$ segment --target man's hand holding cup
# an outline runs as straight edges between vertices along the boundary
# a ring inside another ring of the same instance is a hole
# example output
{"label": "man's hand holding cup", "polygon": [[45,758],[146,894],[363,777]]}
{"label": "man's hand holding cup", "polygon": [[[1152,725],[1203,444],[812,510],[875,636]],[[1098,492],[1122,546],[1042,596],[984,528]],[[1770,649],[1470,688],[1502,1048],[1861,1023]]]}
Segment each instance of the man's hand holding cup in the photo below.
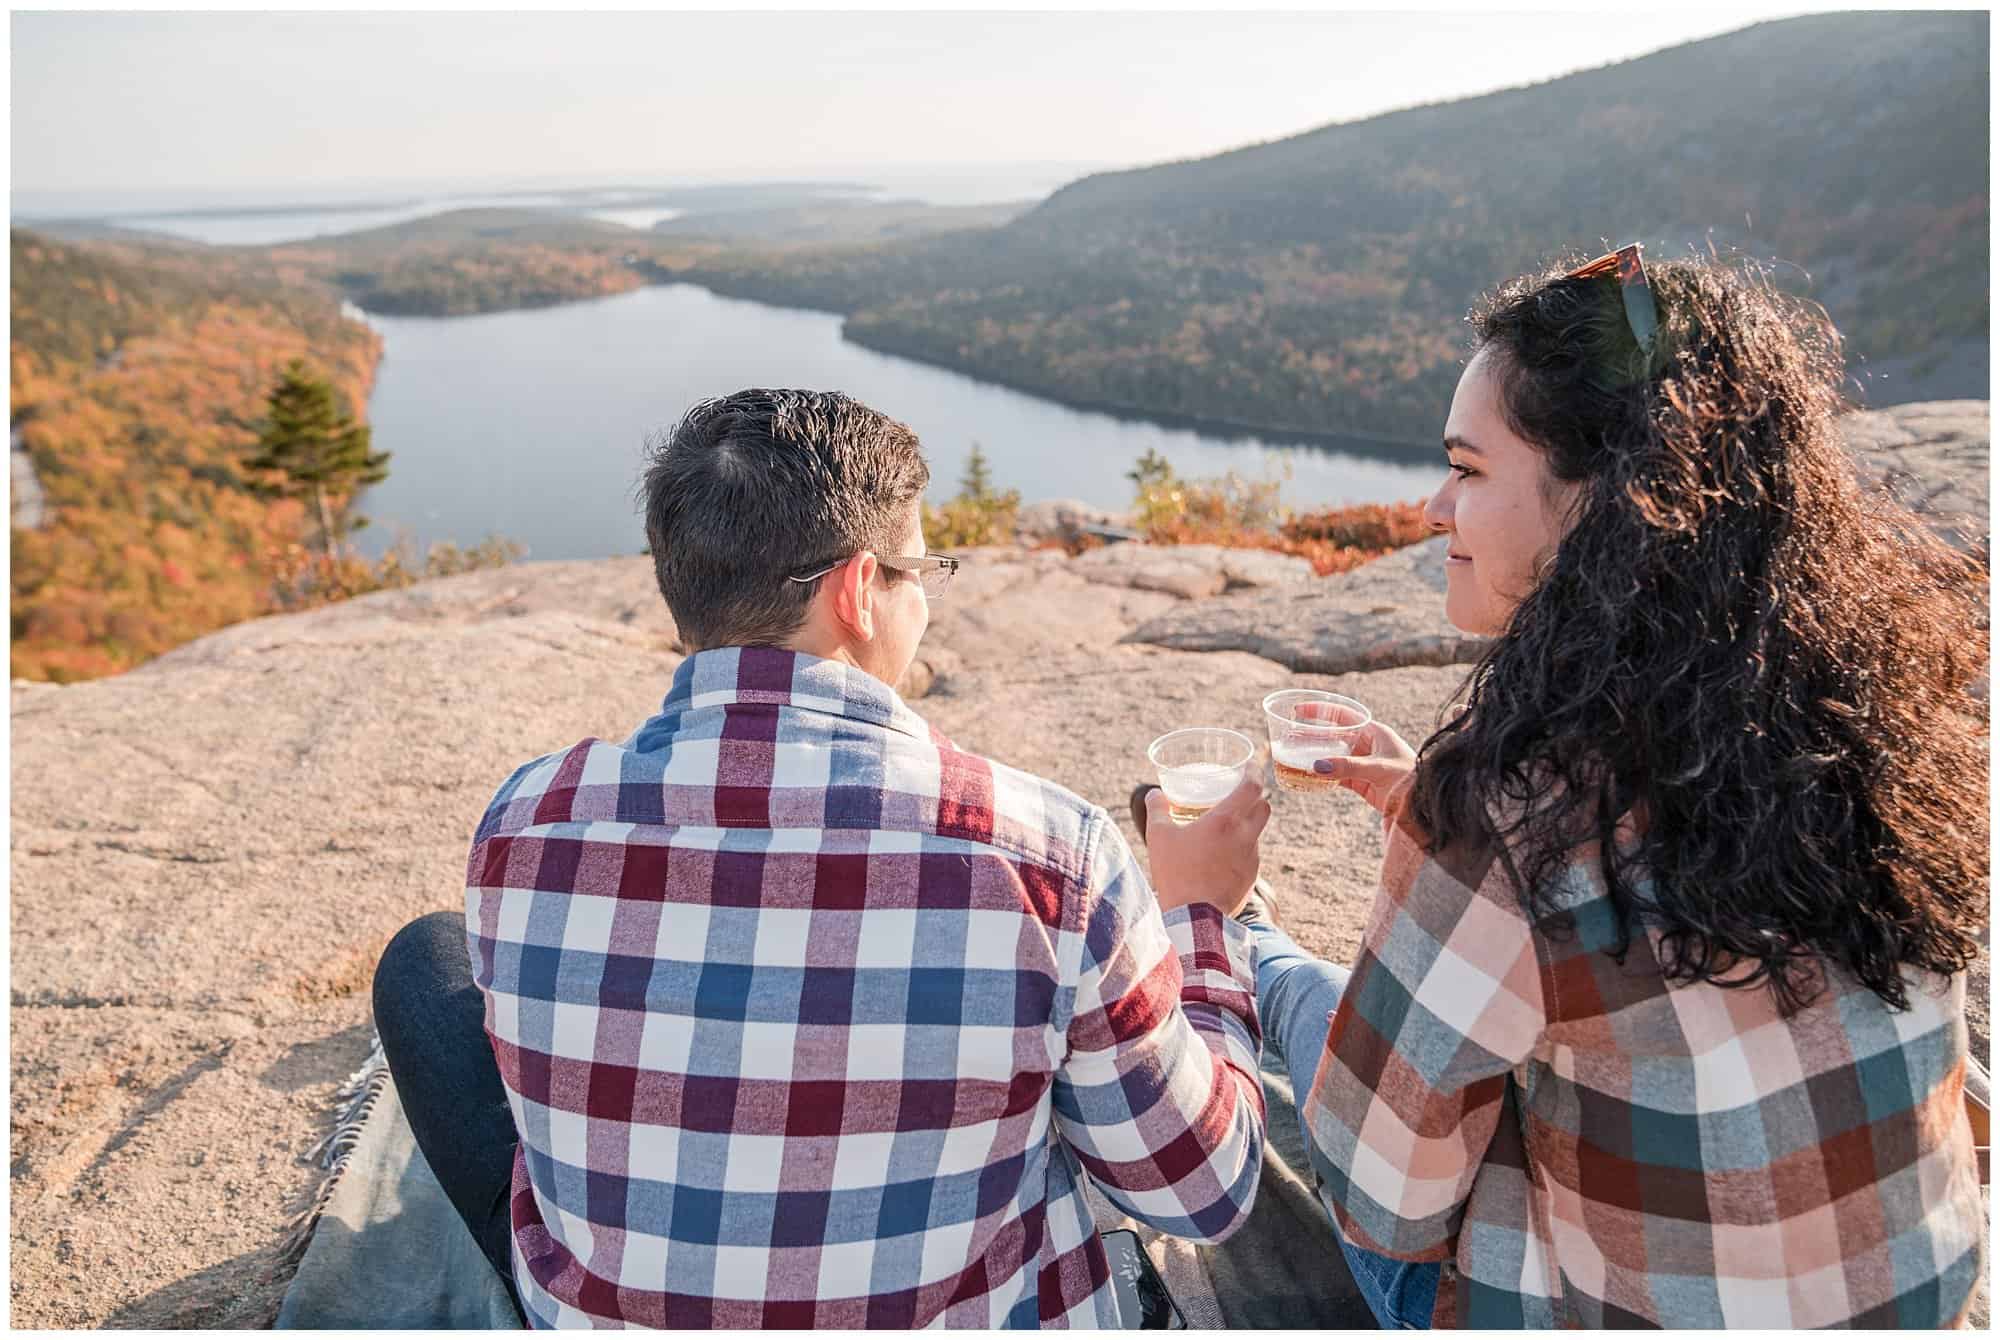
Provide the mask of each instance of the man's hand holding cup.
{"label": "man's hand holding cup", "polygon": [[1148,792],[1146,839],[1156,897],[1163,911],[1196,903],[1209,903],[1227,916],[1239,912],[1248,898],[1259,872],[1259,839],[1272,814],[1262,781],[1251,776],[1200,818],[1181,826],[1170,819],[1168,798],[1159,789]]}

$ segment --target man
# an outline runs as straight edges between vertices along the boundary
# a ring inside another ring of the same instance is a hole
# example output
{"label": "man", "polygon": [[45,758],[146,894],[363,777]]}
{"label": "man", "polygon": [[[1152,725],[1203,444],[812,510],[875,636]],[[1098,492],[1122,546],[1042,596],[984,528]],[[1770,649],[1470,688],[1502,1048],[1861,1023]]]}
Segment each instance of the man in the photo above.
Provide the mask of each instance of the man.
{"label": "man", "polygon": [[[646,526],[660,586],[688,648],[660,712],[619,746],[590,739],[519,768],[494,797],[470,851],[464,928],[472,976],[422,988],[456,1001],[462,1031],[479,997],[498,1077],[410,1107],[420,1144],[503,1146],[445,1186],[537,1325],[1119,1327],[1122,1323],[1081,1184],[1086,1176],[1135,1220],[1202,1242],[1223,1239],[1246,1218],[1255,1192],[1264,1125],[1248,936],[1218,910],[1244,901],[1269,807],[1253,783],[1190,827],[1151,824],[1155,892],[1106,812],[1045,781],[955,749],[894,694],[956,564],[927,554],[919,514],[929,470],[909,429],[839,394],[750,390],[696,407],[656,452],[644,479]],[[392,985],[440,956],[441,919],[430,919],[386,954],[377,1014],[424,1014]],[[392,1070],[419,1085],[438,1034],[382,1019]]]}

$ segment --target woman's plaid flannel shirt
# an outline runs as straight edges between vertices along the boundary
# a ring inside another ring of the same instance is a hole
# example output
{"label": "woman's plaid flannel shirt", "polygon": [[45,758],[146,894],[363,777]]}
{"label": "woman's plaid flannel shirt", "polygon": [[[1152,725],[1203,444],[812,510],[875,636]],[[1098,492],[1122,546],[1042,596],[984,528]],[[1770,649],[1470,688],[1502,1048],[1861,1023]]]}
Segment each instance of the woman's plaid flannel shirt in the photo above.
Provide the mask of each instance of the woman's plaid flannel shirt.
{"label": "woman's plaid flannel shirt", "polygon": [[1360,958],[1336,1013],[1306,1111],[1309,1151],[1323,1200],[1355,1243],[1398,1259],[1443,1261],[1434,1326],[1937,1327],[1964,1318],[1981,1265],[1984,1207],[1962,1095],[1967,1049],[1963,980],[1911,984],[1909,1011],[1896,1013],[1851,978],[1828,969],[1825,993],[1801,1011],[1782,1015],[1769,989],[1666,984],[1657,934],[1636,933],[1623,957],[1595,846],[1577,851],[1554,892],[1562,926],[1529,923],[1494,851],[1451,848],[1434,854],[1406,810],[1407,787],[1389,803],[1389,852]]}

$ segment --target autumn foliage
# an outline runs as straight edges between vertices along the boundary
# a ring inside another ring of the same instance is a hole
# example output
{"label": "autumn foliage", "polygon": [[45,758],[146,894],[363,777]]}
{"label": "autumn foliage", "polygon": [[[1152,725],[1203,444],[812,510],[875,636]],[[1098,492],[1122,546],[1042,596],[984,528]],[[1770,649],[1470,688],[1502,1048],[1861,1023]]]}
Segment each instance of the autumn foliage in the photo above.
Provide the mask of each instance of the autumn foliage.
{"label": "autumn foliage", "polygon": [[213,629],[278,609],[273,590],[284,555],[306,535],[305,510],[298,501],[268,502],[253,493],[238,466],[255,444],[267,394],[290,359],[305,358],[331,382],[352,413],[362,413],[381,346],[378,335],[340,316],[338,296],[323,288],[287,281],[269,270],[196,252],[59,244],[16,230],[12,235],[11,420],[45,496],[44,525],[12,528],[12,675],[65,682],[119,672]]}
{"label": "autumn foliage", "polygon": [[1433,533],[1423,520],[1423,501],[1359,504],[1294,515],[1279,527],[1285,552],[1308,558],[1320,576],[1346,571],[1390,551],[1433,538]]}
{"label": "autumn foliage", "polygon": [[973,443],[959,493],[934,509],[928,502],[922,505],[922,527],[928,543],[944,549],[968,548],[1002,543],[1014,534],[1022,500],[1019,490],[999,490],[993,486],[989,463],[980,445]]}
{"label": "autumn foliage", "polygon": [[1280,504],[1281,479],[1251,480],[1233,472],[1212,479],[1182,479],[1164,458],[1149,450],[1128,474],[1136,488],[1134,520],[1150,542],[1165,544],[1207,544],[1239,548],[1259,548],[1306,558],[1320,577],[1344,572],[1391,551],[1430,538],[1431,532],[1422,519],[1423,501],[1352,505],[1292,514]]}

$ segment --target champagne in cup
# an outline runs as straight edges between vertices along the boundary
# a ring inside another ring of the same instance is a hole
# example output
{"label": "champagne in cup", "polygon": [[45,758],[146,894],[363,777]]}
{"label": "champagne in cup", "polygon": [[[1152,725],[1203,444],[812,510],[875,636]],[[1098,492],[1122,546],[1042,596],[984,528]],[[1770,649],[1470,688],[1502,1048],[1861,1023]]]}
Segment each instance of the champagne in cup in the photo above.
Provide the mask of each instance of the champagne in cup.
{"label": "champagne in cup", "polygon": [[1159,784],[1168,801],[1170,818],[1177,824],[1191,823],[1226,798],[1241,784],[1256,747],[1248,736],[1222,728],[1193,728],[1173,731],[1154,740],[1147,755],[1157,772]]}
{"label": "champagne in cup", "polygon": [[1372,717],[1368,708],[1357,701],[1331,692],[1298,689],[1273,692],[1262,701],[1269,732],[1274,779],[1279,787],[1290,792],[1321,792],[1336,787],[1335,779],[1315,772],[1314,764],[1322,759],[1352,755]]}

